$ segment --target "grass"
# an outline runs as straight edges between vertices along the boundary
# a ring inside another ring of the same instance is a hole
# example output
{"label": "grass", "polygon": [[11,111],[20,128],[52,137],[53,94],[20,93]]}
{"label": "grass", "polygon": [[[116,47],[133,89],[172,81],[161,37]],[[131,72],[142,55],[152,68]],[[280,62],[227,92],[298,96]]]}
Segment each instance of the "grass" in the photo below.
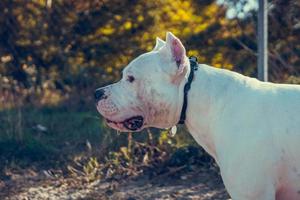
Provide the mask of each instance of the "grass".
{"label": "grass", "polygon": [[[80,110],[61,107],[44,107],[40,108],[26,107],[7,110],[0,111],[0,162],[4,164],[0,168],[13,164],[21,167],[31,166],[37,164],[47,168],[56,166],[60,167],[69,163],[77,157],[84,156],[97,157],[99,161],[104,162],[110,152],[120,151],[124,146],[128,148],[128,134],[123,134],[117,135],[115,131],[107,127],[95,109],[90,109]],[[175,148],[189,144],[194,144],[192,138],[185,131],[179,131],[174,139],[166,136],[166,131],[151,129],[153,140],[162,145],[166,144]],[[133,134],[133,140],[144,143],[149,140],[149,134],[144,132]]]}
{"label": "grass", "polygon": [[91,145],[99,145],[105,137],[104,134],[111,134],[103,125],[98,117],[97,113],[90,111],[83,112],[81,111],[74,111],[61,108],[47,108],[40,108],[42,109],[26,108],[1,111],[0,116],[0,130],[2,130],[0,134],[0,156],[9,159],[22,159],[30,161],[40,161],[67,154],[75,153],[73,149],[79,149],[87,142],[91,143]]}

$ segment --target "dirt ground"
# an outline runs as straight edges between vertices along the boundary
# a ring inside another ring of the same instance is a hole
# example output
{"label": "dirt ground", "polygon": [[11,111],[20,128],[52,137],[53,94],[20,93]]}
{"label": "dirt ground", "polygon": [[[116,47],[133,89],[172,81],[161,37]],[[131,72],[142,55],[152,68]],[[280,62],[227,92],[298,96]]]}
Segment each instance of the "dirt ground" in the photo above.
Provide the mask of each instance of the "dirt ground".
{"label": "dirt ground", "polygon": [[183,167],[176,168],[170,168],[167,172],[154,176],[150,176],[144,173],[134,177],[122,178],[118,180],[103,180],[87,181],[82,177],[75,177],[69,178],[55,177],[54,173],[48,171],[36,172],[28,170],[21,174],[14,174],[7,180],[0,181],[0,199],[11,200],[26,200],[55,199],[67,200],[72,199],[116,199],[133,200],[156,199],[188,199],[211,200],[221,200],[230,199],[224,188],[221,178],[216,170],[205,168],[207,167],[198,167],[188,170],[183,170]]}

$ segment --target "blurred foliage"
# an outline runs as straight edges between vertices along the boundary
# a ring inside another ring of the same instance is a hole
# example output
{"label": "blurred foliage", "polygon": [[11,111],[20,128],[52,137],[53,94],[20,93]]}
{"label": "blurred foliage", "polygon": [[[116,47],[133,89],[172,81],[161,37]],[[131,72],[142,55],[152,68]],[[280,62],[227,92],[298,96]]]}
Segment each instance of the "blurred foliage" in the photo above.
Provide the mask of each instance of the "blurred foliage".
{"label": "blurred foliage", "polygon": [[132,139],[132,135],[128,133],[128,141],[127,146],[122,146],[116,151],[111,151],[105,158],[104,162],[98,162],[97,157],[88,157],[84,156],[75,158],[67,168],[71,175],[76,177],[81,176],[85,177],[86,181],[103,180],[120,180],[132,176],[137,176],[143,173],[150,177],[169,174],[180,176],[179,172],[192,170],[194,168],[200,167],[212,168],[218,173],[218,168],[212,157],[211,157],[201,148],[194,146],[188,146],[176,147],[175,143],[161,144],[157,139],[151,138],[152,132],[148,131],[148,141],[140,142]]}
{"label": "blurred foliage", "polygon": [[[27,1],[17,0],[1,0],[0,5],[0,82],[1,102],[7,106],[15,106],[11,103],[24,104],[30,103],[36,105],[65,103],[78,106],[91,99],[93,88],[119,80],[120,72],[127,63],[139,54],[151,50],[157,36],[164,38],[165,31],[171,31],[181,39],[185,45],[189,55],[195,55],[199,57],[200,62],[235,70],[251,76],[256,76],[256,20],[255,13],[244,18],[226,19],[226,7],[216,3],[212,0],[162,0],[158,1],[124,0],[34,0]],[[300,26],[299,18],[300,8],[299,1],[293,0],[275,0],[270,2],[269,22],[270,74],[272,81],[282,82],[287,80],[290,75],[298,76],[299,72],[300,60]],[[240,1],[226,1],[233,4]]]}

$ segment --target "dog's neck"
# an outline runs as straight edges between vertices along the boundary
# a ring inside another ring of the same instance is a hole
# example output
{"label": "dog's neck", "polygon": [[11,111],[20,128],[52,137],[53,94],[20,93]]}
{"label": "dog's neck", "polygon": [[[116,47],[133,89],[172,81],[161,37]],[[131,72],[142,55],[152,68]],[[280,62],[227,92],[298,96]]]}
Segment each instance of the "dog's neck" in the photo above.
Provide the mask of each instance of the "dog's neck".
{"label": "dog's neck", "polygon": [[[215,147],[213,125],[218,116],[222,112],[222,108],[224,108],[226,102],[224,98],[223,98],[230,83],[223,78],[220,73],[220,70],[209,66],[200,64],[197,72],[196,70],[194,79],[189,95],[188,105],[187,112],[187,116],[185,124],[195,140],[212,156],[217,160],[216,148]],[[225,84],[219,83],[221,82]]]}

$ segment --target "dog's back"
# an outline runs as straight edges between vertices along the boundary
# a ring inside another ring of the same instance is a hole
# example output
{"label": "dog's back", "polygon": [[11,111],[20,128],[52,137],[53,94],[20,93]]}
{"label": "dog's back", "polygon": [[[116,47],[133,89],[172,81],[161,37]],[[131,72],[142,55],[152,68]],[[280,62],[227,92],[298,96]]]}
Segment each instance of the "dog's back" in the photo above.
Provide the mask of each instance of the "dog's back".
{"label": "dog's back", "polygon": [[[255,173],[255,165],[263,172],[265,169],[265,179],[272,178],[269,182],[275,185],[277,193],[277,199],[300,199],[300,97],[300,85],[267,83],[235,73],[224,70],[208,69],[216,72],[217,81],[227,80],[223,82],[229,84],[223,94],[227,103],[220,115],[223,130],[220,130],[220,134],[225,134],[230,135],[228,142],[224,137],[221,145],[225,145],[229,152],[240,151],[243,156],[248,157],[249,165],[252,161],[252,168],[243,173]],[[227,161],[231,166],[230,162],[239,164],[240,160],[231,160],[226,156]]]}
{"label": "dog's back", "polygon": [[277,168],[277,178],[278,186],[277,184],[278,194],[278,199],[300,199],[300,195],[299,191],[300,185],[300,115],[300,86],[296,85],[285,85],[275,84],[274,86],[275,88],[274,99],[270,101],[273,110],[270,115],[270,119],[266,119],[266,121],[270,121],[271,129],[274,136],[274,147],[276,150],[278,161],[280,163]]}

